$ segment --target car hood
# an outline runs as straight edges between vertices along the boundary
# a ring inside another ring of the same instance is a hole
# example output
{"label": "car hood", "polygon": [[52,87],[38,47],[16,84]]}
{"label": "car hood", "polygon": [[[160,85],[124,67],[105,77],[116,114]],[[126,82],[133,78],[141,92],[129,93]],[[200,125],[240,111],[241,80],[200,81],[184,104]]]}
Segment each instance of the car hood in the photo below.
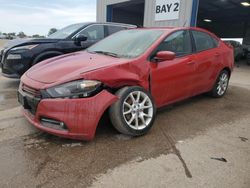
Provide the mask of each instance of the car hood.
{"label": "car hood", "polygon": [[10,49],[16,47],[35,44],[49,43],[53,43],[57,42],[62,39],[51,39],[47,38],[41,39],[36,39],[30,38],[28,39],[15,39],[8,42],[4,47],[6,49]]}
{"label": "car hood", "polygon": [[126,59],[112,57],[99,54],[92,54],[85,51],[81,51],[83,52],[78,52],[64,55],[55,57],[44,61],[34,66],[26,72],[26,76],[35,81],[47,84],[60,83],[82,78],[81,74],[95,70],[111,66],[128,62],[128,60]]}

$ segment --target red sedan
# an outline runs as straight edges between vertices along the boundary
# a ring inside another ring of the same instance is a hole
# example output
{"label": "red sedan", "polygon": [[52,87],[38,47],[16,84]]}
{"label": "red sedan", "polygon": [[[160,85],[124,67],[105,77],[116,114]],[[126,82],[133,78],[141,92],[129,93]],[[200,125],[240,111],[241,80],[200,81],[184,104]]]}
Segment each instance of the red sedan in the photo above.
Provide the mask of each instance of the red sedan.
{"label": "red sedan", "polygon": [[26,72],[21,79],[18,98],[24,109],[24,115],[34,126],[43,131],[60,136],[75,139],[90,140],[94,138],[97,125],[104,112],[108,110],[112,124],[120,133],[136,136],[142,135],[149,131],[152,126],[156,116],[156,108],[203,93],[209,93],[214,97],[222,97],[227,91],[230,76],[234,65],[233,50],[213,34],[202,29],[194,28],[156,28],[154,29],[134,29],[119,32],[103,40],[84,51],[60,56],[46,60],[36,65]]}

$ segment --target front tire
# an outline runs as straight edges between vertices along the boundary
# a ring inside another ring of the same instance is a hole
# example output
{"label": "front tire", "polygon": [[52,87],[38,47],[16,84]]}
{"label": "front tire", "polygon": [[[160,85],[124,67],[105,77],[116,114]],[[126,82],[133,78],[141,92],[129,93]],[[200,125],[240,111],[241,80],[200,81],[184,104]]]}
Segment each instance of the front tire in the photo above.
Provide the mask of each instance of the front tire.
{"label": "front tire", "polygon": [[228,88],[230,75],[229,76],[229,72],[227,70],[223,70],[219,75],[213,88],[210,93],[212,97],[219,98],[224,96]]}
{"label": "front tire", "polygon": [[140,136],[145,134],[149,131],[152,126],[155,119],[156,113],[156,109],[153,100],[151,96],[147,91],[142,88],[137,86],[131,87],[125,87],[117,91],[116,94],[120,99],[110,107],[109,113],[111,121],[114,127],[121,133],[132,136]]}

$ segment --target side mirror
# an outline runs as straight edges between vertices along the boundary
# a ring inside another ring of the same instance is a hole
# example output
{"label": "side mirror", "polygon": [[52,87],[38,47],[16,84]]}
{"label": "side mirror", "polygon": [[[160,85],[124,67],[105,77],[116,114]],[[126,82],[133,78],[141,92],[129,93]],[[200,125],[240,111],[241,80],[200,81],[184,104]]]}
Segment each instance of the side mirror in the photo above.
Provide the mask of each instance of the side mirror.
{"label": "side mirror", "polygon": [[174,52],[168,51],[162,51],[158,52],[154,58],[154,60],[158,61],[156,62],[163,61],[171,60],[175,59],[176,55]]}
{"label": "side mirror", "polygon": [[75,44],[79,46],[82,44],[80,43],[87,40],[87,37],[85,35],[79,34],[81,35],[77,35],[74,40]]}

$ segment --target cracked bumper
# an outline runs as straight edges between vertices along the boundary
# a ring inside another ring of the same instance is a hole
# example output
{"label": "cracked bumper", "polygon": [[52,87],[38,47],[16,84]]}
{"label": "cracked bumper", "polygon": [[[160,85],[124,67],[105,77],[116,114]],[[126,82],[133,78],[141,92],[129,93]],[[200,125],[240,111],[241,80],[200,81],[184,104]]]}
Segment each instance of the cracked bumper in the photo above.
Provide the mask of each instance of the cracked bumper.
{"label": "cracked bumper", "polygon": [[[23,113],[30,123],[40,130],[44,131],[57,136],[73,139],[84,140],[90,140],[94,138],[95,132],[100,119],[107,108],[119,98],[112,94],[105,90],[104,90],[94,96],[89,98],[71,99],[42,99],[38,105],[37,110],[35,115],[33,115],[27,110],[23,109]],[[59,130],[46,127],[41,123],[41,118],[48,118],[56,120],[62,122],[66,125],[67,129],[63,130]]]}

